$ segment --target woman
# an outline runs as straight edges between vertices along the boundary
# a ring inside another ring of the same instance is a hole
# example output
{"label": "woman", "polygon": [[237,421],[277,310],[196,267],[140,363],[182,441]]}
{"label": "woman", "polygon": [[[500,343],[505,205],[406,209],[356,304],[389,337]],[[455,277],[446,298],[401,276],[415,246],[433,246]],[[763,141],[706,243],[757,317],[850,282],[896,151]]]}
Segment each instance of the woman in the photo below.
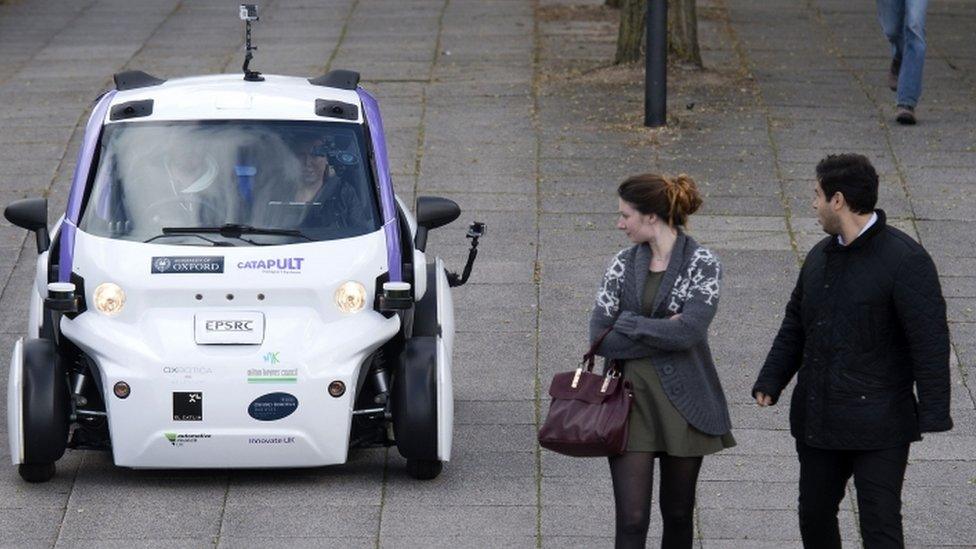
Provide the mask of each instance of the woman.
{"label": "woman", "polygon": [[659,458],[661,474],[660,505],[663,522],[662,548],[692,547],[695,487],[703,456],[734,446],[727,405],[707,342],[707,329],[717,309],[721,271],[718,257],[681,231],[689,216],[703,203],[693,180],[684,174],[671,179],[653,173],[629,178],[618,187],[620,216],[617,225],[635,245],[618,252],[611,262],[600,289],[590,323],[591,342],[610,329],[596,353],[621,365],[624,378],[632,383],[634,394],[626,453],[609,458],[616,509],[616,548],[644,547],[649,526],[654,457]]}

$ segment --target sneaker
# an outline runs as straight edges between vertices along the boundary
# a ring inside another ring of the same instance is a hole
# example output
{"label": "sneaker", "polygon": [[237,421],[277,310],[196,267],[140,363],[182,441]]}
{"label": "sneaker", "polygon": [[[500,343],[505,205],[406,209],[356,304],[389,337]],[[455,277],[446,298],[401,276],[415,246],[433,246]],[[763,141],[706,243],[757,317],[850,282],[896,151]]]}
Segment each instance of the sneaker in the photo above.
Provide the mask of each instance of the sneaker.
{"label": "sneaker", "polygon": [[900,60],[892,59],[888,75],[888,87],[893,91],[897,91],[899,74],[900,72]]}
{"label": "sneaker", "polygon": [[914,112],[914,107],[903,105],[897,105],[897,111],[896,120],[899,124],[906,125],[915,125],[917,121]]}

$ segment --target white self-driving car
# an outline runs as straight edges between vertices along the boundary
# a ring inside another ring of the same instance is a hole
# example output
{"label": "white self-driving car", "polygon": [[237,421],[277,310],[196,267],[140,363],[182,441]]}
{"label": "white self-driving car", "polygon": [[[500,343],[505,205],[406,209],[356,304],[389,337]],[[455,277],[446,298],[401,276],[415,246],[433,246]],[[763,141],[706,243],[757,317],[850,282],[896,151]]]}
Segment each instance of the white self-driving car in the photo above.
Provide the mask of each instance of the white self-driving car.
{"label": "white self-driving car", "polygon": [[395,444],[415,478],[434,478],[451,455],[453,416],[451,361],[454,329],[451,287],[465,283],[484,225],[470,225],[471,253],[460,277],[426,254],[427,231],[454,221],[461,211],[450,199],[419,197],[414,216],[393,192],[382,123],[376,100],[360,86],[357,72],[337,70],[313,79],[252,73],[162,80],[136,70],[115,75],[115,87],[97,99],[86,129],[66,209],[49,230],[46,199],[24,199],[6,207],[6,219],[35,233],[38,253],[26,336],[15,343],[10,363],[7,406],[9,449],[21,476],[28,481],[48,481],[66,448],[110,450],[116,465],[134,468],[231,468],[310,467],[344,463],[350,448]]}

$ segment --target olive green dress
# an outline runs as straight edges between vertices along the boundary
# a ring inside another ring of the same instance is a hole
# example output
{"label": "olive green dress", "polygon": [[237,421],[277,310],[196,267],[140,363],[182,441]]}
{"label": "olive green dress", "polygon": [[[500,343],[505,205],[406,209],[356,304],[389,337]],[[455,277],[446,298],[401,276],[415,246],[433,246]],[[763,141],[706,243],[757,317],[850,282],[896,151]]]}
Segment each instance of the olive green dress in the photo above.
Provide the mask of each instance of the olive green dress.
{"label": "olive green dress", "polygon": [[[705,434],[689,424],[668,399],[655,368],[649,358],[625,360],[623,375],[633,386],[634,397],[629,420],[629,435],[627,451],[652,452],[662,452],[672,456],[686,457],[701,456],[717,452],[736,445],[731,432],[718,436]],[[651,315],[652,304],[665,272],[651,271],[648,275],[642,294],[642,315]]]}

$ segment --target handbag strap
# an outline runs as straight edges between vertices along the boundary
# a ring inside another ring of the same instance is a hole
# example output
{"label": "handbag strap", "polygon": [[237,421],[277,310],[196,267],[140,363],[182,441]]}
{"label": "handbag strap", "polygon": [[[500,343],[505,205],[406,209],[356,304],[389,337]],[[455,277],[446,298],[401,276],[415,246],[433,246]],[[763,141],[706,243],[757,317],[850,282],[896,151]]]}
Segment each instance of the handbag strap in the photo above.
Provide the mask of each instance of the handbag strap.
{"label": "handbag strap", "polygon": [[614,325],[612,324],[604,330],[597,338],[590,347],[588,351],[583,355],[583,359],[580,364],[581,368],[585,363],[587,371],[592,372],[594,365],[596,352],[599,347],[612,330]]}

